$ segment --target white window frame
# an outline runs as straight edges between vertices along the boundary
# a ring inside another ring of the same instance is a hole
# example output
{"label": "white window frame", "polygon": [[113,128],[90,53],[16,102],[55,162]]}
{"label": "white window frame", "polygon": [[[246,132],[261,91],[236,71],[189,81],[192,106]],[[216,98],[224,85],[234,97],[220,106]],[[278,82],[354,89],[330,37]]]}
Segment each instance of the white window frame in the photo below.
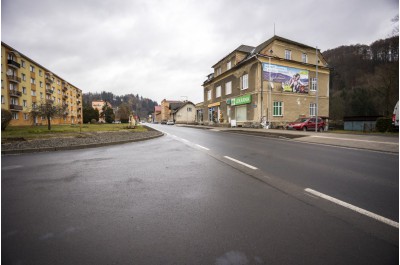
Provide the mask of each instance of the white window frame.
{"label": "white window frame", "polygon": [[312,78],[311,80],[311,84],[310,91],[316,91],[317,89],[317,79],[316,78]]}
{"label": "white window frame", "polygon": [[242,76],[242,90],[248,89],[249,86],[248,81],[248,74],[246,74]]}
{"label": "white window frame", "polygon": [[35,72],[35,67],[32,65],[30,65],[30,72]]}
{"label": "white window frame", "polygon": [[212,96],[212,90],[211,89],[207,91],[207,99],[208,101],[211,100]]}
{"label": "white window frame", "polygon": [[5,99],[3,95],[1,95],[1,104],[5,104]]}
{"label": "white window frame", "polygon": [[216,98],[221,97],[221,86],[217,86],[216,89]]}
{"label": "white window frame", "polygon": [[225,95],[228,95],[232,93],[232,81],[230,81],[226,83],[225,86]]}
{"label": "white window frame", "polygon": [[273,116],[276,117],[283,117],[283,102],[281,101],[274,101],[273,104]]}
{"label": "white window frame", "polygon": [[23,94],[27,94],[27,92],[26,87],[22,87],[22,92]]}
{"label": "white window frame", "polygon": [[310,115],[308,116],[312,117],[315,117],[316,115],[316,103],[310,103],[309,108],[309,113]]}
{"label": "white window frame", "polygon": [[308,63],[308,55],[306,53],[302,53],[302,62],[304,63]]}
{"label": "white window frame", "polygon": [[18,114],[18,112],[12,112],[12,119],[14,120],[18,120],[19,119]]}
{"label": "white window frame", "polygon": [[227,64],[227,70],[230,70],[232,66],[232,65],[231,61],[228,61]]}
{"label": "white window frame", "polygon": [[285,59],[290,60],[291,60],[291,50],[287,50],[286,48],[285,53]]}
{"label": "white window frame", "polygon": [[36,78],[31,78],[31,84],[36,84],[35,79]]}
{"label": "white window frame", "polygon": [[216,70],[216,75],[220,75],[222,72],[221,67],[218,67]]}

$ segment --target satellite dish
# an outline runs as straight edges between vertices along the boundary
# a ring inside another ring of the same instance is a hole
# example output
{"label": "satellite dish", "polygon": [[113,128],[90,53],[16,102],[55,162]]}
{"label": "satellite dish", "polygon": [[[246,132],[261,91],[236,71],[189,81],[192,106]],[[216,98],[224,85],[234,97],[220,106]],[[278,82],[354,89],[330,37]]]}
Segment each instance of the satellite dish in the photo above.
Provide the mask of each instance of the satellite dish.
{"label": "satellite dish", "polygon": [[13,71],[10,69],[8,69],[6,73],[8,77],[9,76],[13,76]]}

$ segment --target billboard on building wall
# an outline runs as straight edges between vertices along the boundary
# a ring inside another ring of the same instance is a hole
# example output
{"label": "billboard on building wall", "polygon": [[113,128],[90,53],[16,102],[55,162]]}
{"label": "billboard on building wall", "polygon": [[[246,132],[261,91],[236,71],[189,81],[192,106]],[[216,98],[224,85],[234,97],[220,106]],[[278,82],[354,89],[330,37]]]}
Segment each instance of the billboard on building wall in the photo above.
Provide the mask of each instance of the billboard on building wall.
{"label": "billboard on building wall", "polygon": [[282,86],[282,92],[304,93],[308,93],[309,89],[309,71],[301,69],[272,64],[263,63],[263,80],[270,81],[274,83],[280,83]]}

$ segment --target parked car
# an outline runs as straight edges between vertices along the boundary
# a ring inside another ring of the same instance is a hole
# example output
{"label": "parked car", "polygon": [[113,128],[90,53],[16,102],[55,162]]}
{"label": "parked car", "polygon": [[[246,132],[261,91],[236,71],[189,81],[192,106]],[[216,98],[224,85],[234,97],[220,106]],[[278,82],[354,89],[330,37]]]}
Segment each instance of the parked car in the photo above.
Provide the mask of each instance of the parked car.
{"label": "parked car", "polygon": [[166,124],[169,125],[174,125],[174,121],[172,120],[168,120]]}
{"label": "parked car", "polygon": [[[301,130],[305,131],[310,130],[315,130],[315,125],[316,127],[315,120],[317,119],[313,118],[300,118],[295,121],[291,123],[288,124],[286,128],[290,130]],[[323,119],[319,118],[318,117],[318,122],[317,127],[320,132],[324,131],[324,129],[326,125]]]}

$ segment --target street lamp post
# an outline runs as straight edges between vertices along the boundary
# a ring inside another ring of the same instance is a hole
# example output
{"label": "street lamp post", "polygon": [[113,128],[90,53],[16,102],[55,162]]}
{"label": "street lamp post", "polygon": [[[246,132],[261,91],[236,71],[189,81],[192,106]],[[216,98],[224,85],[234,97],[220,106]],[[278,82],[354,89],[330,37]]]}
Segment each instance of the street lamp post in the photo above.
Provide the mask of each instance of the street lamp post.
{"label": "street lamp post", "polygon": [[319,109],[318,102],[318,61],[319,63],[318,56],[318,49],[316,46],[316,98],[315,115],[315,132],[319,131],[318,130],[318,107]]}

